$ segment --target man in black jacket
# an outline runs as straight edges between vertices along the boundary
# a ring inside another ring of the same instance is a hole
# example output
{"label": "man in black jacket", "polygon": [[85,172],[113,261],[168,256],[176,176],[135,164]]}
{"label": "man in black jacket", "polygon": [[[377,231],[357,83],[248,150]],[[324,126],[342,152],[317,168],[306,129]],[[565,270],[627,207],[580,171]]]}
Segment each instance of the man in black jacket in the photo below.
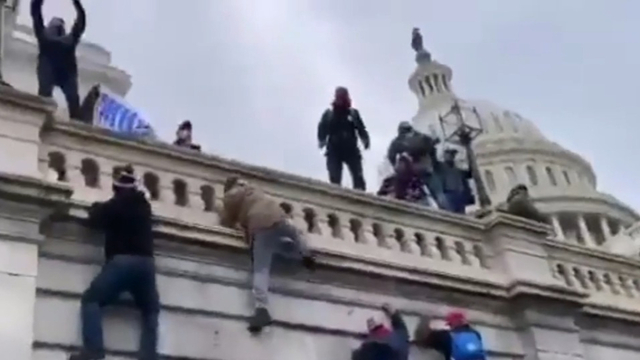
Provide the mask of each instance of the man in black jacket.
{"label": "man in black jacket", "polygon": [[143,360],[157,360],[157,339],[158,317],[160,308],[155,275],[154,251],[152,229],[152,209],[143,192],[137,189],[133,168],[128,165],[117,170],[114,177],[113,188],[114,196],[104,203],[94,203],[89,210],[89,226],[104,231],[105,235],[104,255],[106,261],[99,273],[82,296],[81,307],[83,350],[70,356],[69,360],[95,360],[104,359],[104,352],[102,324],[102,308],[116,301],[121,293],[129,292],[141,314],[141,322],[140,355]]}
{"label": "man in black jacket", "polygon": [[76,48],[85,30],[86,24],[86,14],[80,0],[72,0],[77,13],[77,18],[69,34],[66,33],[64,20],[58,17],[53,17],[45,28],[42,13],[42,7],[44,0],[31,0],[31,11],[34,33],[37,40],[39,49],[37,71],[37,76],[39,85],[38,96],[52,97],[54,86],[58,86],[64,94],[68,104],[69,115],[71,119],[79,120],[81,116],[78,89],[78,69],[76,55]]}
{"label": "man in black jacket", "polygon": [[362,156],[358,144],[358,136],[362,142],[365,149],[369,149],[370,145],[369,134],[357,109],[353,108],[348,90],[343,87],[338,87],[335,92],[335,98],[330,109],[325,110],[318,127],[318,137],[319,149],[326,148],[326,158],[329,177],[332,184],[341,185],[343,164],[347,165],[352,177],[353,188],[366,191],[362,162]]}

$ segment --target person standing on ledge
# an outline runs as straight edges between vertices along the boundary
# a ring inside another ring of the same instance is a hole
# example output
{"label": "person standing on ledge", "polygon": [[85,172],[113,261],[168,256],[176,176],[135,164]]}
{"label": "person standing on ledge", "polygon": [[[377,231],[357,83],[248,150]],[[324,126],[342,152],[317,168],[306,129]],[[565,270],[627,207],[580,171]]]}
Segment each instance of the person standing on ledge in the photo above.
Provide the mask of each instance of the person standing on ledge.
{"label": "person standing on ledge", "polygon": [[140,358],[147,360],[157,360],[158,318],[160,307],[155,274],[154,251],[152,229],[152,209],[143,192],[139,191],[137,187],[133,167],[128,165],[117,170],[113,185],[114,196],[106,202],[93,204],[89,210],[89,227],[104,231],[105,235],[104,253],[105,263],[82,296],[81,303],[82,335],[83,347],[81,351],[70,356],[68,360],[100,360],[105,358],[102,323],[102,308],[116,301],[122,292],[130,292],[141,315]]}
{"label": "person standing on ledge", "polygon": [[312,255],[301,232],[291,224],[282,208],[259,188],[251,185],[237,177],[228,177],[224,185],[224,196],[220,222],[222,226],[234,228],[238,225],[244,230],[245,240],[249,243],[252,253],[252,289],[255,311],[249,322],[248,330],[252,333],[258,333],[273,322],[267,307],[271,265],[274,255],[285,253],[301,259],[304,266],[312,270],[315,266],[315,259]]}
{"label": "person standing on ledge", "polygon": [[319,149],[326,148],[326,162],[330,182],[341,186],[343,165],[346,164],[352,177],[353,188],[365,191],[366,187],[363,171],[362,156],[358,144],[358,136],[362,142],[365,149],[370,149],[370,137],[358,110],[352,107],[351,99],[347,87],[338,87],[335,91],[335,97],[331,108],[325,111],[318,126],[318,137]]}
{"label": "person standing on ledge", "polygon": [[193,143],[192,136],[192,123],[188,120],[184,120],[178,127],[176,134],[176,140],[174,141],[174,145],[184,148],[190,149],[196,151],[201,151],[200,145]]}
{"label": "person standing on ledge", "polygon": [[85,30],[86,24],[86,14],[80,0],[71,0],[77,12],[77,17],[70,33],[66,33],[64,19],[57,17],[52,18],[45,28],[43,19],[42,12],[43,0],[31,0],[31,11],[34,33],[37,40],[39,49],[37,71],[37,76],[39,85],[38,96],[52,98],[54,86],[58,86],[63,92],[67,102],[70,119],[80,120],[81,116],[78,89],[78,71],[76,55],[76,48]]}

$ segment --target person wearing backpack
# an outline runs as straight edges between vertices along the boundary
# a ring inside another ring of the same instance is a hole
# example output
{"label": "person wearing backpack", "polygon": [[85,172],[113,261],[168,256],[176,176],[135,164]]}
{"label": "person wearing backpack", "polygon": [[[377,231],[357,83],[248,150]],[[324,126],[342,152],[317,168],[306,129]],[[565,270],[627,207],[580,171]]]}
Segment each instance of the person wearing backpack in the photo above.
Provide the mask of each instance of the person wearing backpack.
{"label": "person wearing backpack", "polygon": [[431,328],[429,319],[422,319],[415,332],[414,337],[414,342],[417,346],[429,349],[433,349],[443,355],[444,360],[487,360],[482,338],[479,332],[470,326],[464,314],[458,311],[452,311],[446,317],[446,323],[450,329],[435,329]]}
{"label": "person wearing backpack", "polygon": [[363,172],[362,157],[358,144],[359,137],[365,149],[370,149],[370,137],[358,110],[352,107],[351,99],[347,87],[338,87],[335,91],[335,96],[331,107],[324,112],[318,126],[318,145],[320,149],[326,148],[326,162],[330,182],[341,186],[343,165],[346,164],[352,178],[353,188],[361,190],[367,190]]}

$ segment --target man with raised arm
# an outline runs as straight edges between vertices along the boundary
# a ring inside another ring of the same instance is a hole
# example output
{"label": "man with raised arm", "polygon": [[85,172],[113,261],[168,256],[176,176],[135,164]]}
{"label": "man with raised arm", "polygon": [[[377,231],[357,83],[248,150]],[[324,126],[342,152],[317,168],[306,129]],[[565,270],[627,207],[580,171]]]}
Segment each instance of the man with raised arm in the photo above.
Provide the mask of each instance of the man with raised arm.
{"label": "man with raised arm", "polygon": [[78,71],[76,55],[76,48],[85,30],[86,24],[86,14],[80,0],[71,0],[77,12],[77,18],[69,34],[65,29],[65,21],[61,18],[53,17],[45,28],[42,13],[42,7],[44,0],[31,0],[31,14],[33,22],[33,28],[38,44],[39,49],[37,70],[38,86],[38,96],[52,97],[55,85],[60,87],[67,101],[70,119],[81,119],[80,108],[80,103],[78,91]]}
{"label": "man with raised arm", "polygon": [[[380,319],[377,317],[372,317],[367,320],[367,324],[368,336],[361,346],[352,353],[352,360],[408,360],[410,343],[408,330],[401,314],[389,304],[383,304],[382,310],[387,319]],[[387,327],[386,322],[390,322],[391,328]]]}
{"label": "man with raised arm", "polygon": [[220,223],[224,226],[233,228],[239,225],[245,233],[245,240],[249,243],[252,253],[253,272],[252,277],[252,290],[254,301],[254,313],[249,322],[248,330],[252,333],[258,333],[273,322],[267,307],[271,265],[274,255],[287,253],[301,259],[305,267],[312,269],[315,264],[315,260],[311,253],[301,232],[290,223],[285,213],[276,201],[268,196],[259,188],[250,184],[236,176],[227,178],[224,185],[224,197]]}

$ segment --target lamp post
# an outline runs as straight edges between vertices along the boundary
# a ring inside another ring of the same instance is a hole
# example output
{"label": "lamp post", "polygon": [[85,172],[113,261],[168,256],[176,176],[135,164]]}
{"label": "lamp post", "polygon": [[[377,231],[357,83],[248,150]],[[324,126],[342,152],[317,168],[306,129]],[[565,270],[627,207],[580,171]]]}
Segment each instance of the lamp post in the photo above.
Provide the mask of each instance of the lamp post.
{"label": "lamp post", "polygon": [[2,69],[3,70],[4,57],[5,39],[6,34],[5,33],[6,21],[7,12],[11,13],[15,13],[17,9],[19,0],[0,0],[0,85],[7,86],[12,86],[4,80]]}
{"label": "lamp post", "polygon": [[474,139],[483,132],[481,119],[476,107],[466,109],[474,114],[478,120],[478,127],[466,122],[462,109],[458,101],[456,100],[449,111],[443,115],[438,116],[444,137],[444,141],[463,146],[467,154],[468,166],[476,186],[476,190],[480,207],[485,209],[491,206],[491,201],[480,173],[475,155],[471,146]]}

